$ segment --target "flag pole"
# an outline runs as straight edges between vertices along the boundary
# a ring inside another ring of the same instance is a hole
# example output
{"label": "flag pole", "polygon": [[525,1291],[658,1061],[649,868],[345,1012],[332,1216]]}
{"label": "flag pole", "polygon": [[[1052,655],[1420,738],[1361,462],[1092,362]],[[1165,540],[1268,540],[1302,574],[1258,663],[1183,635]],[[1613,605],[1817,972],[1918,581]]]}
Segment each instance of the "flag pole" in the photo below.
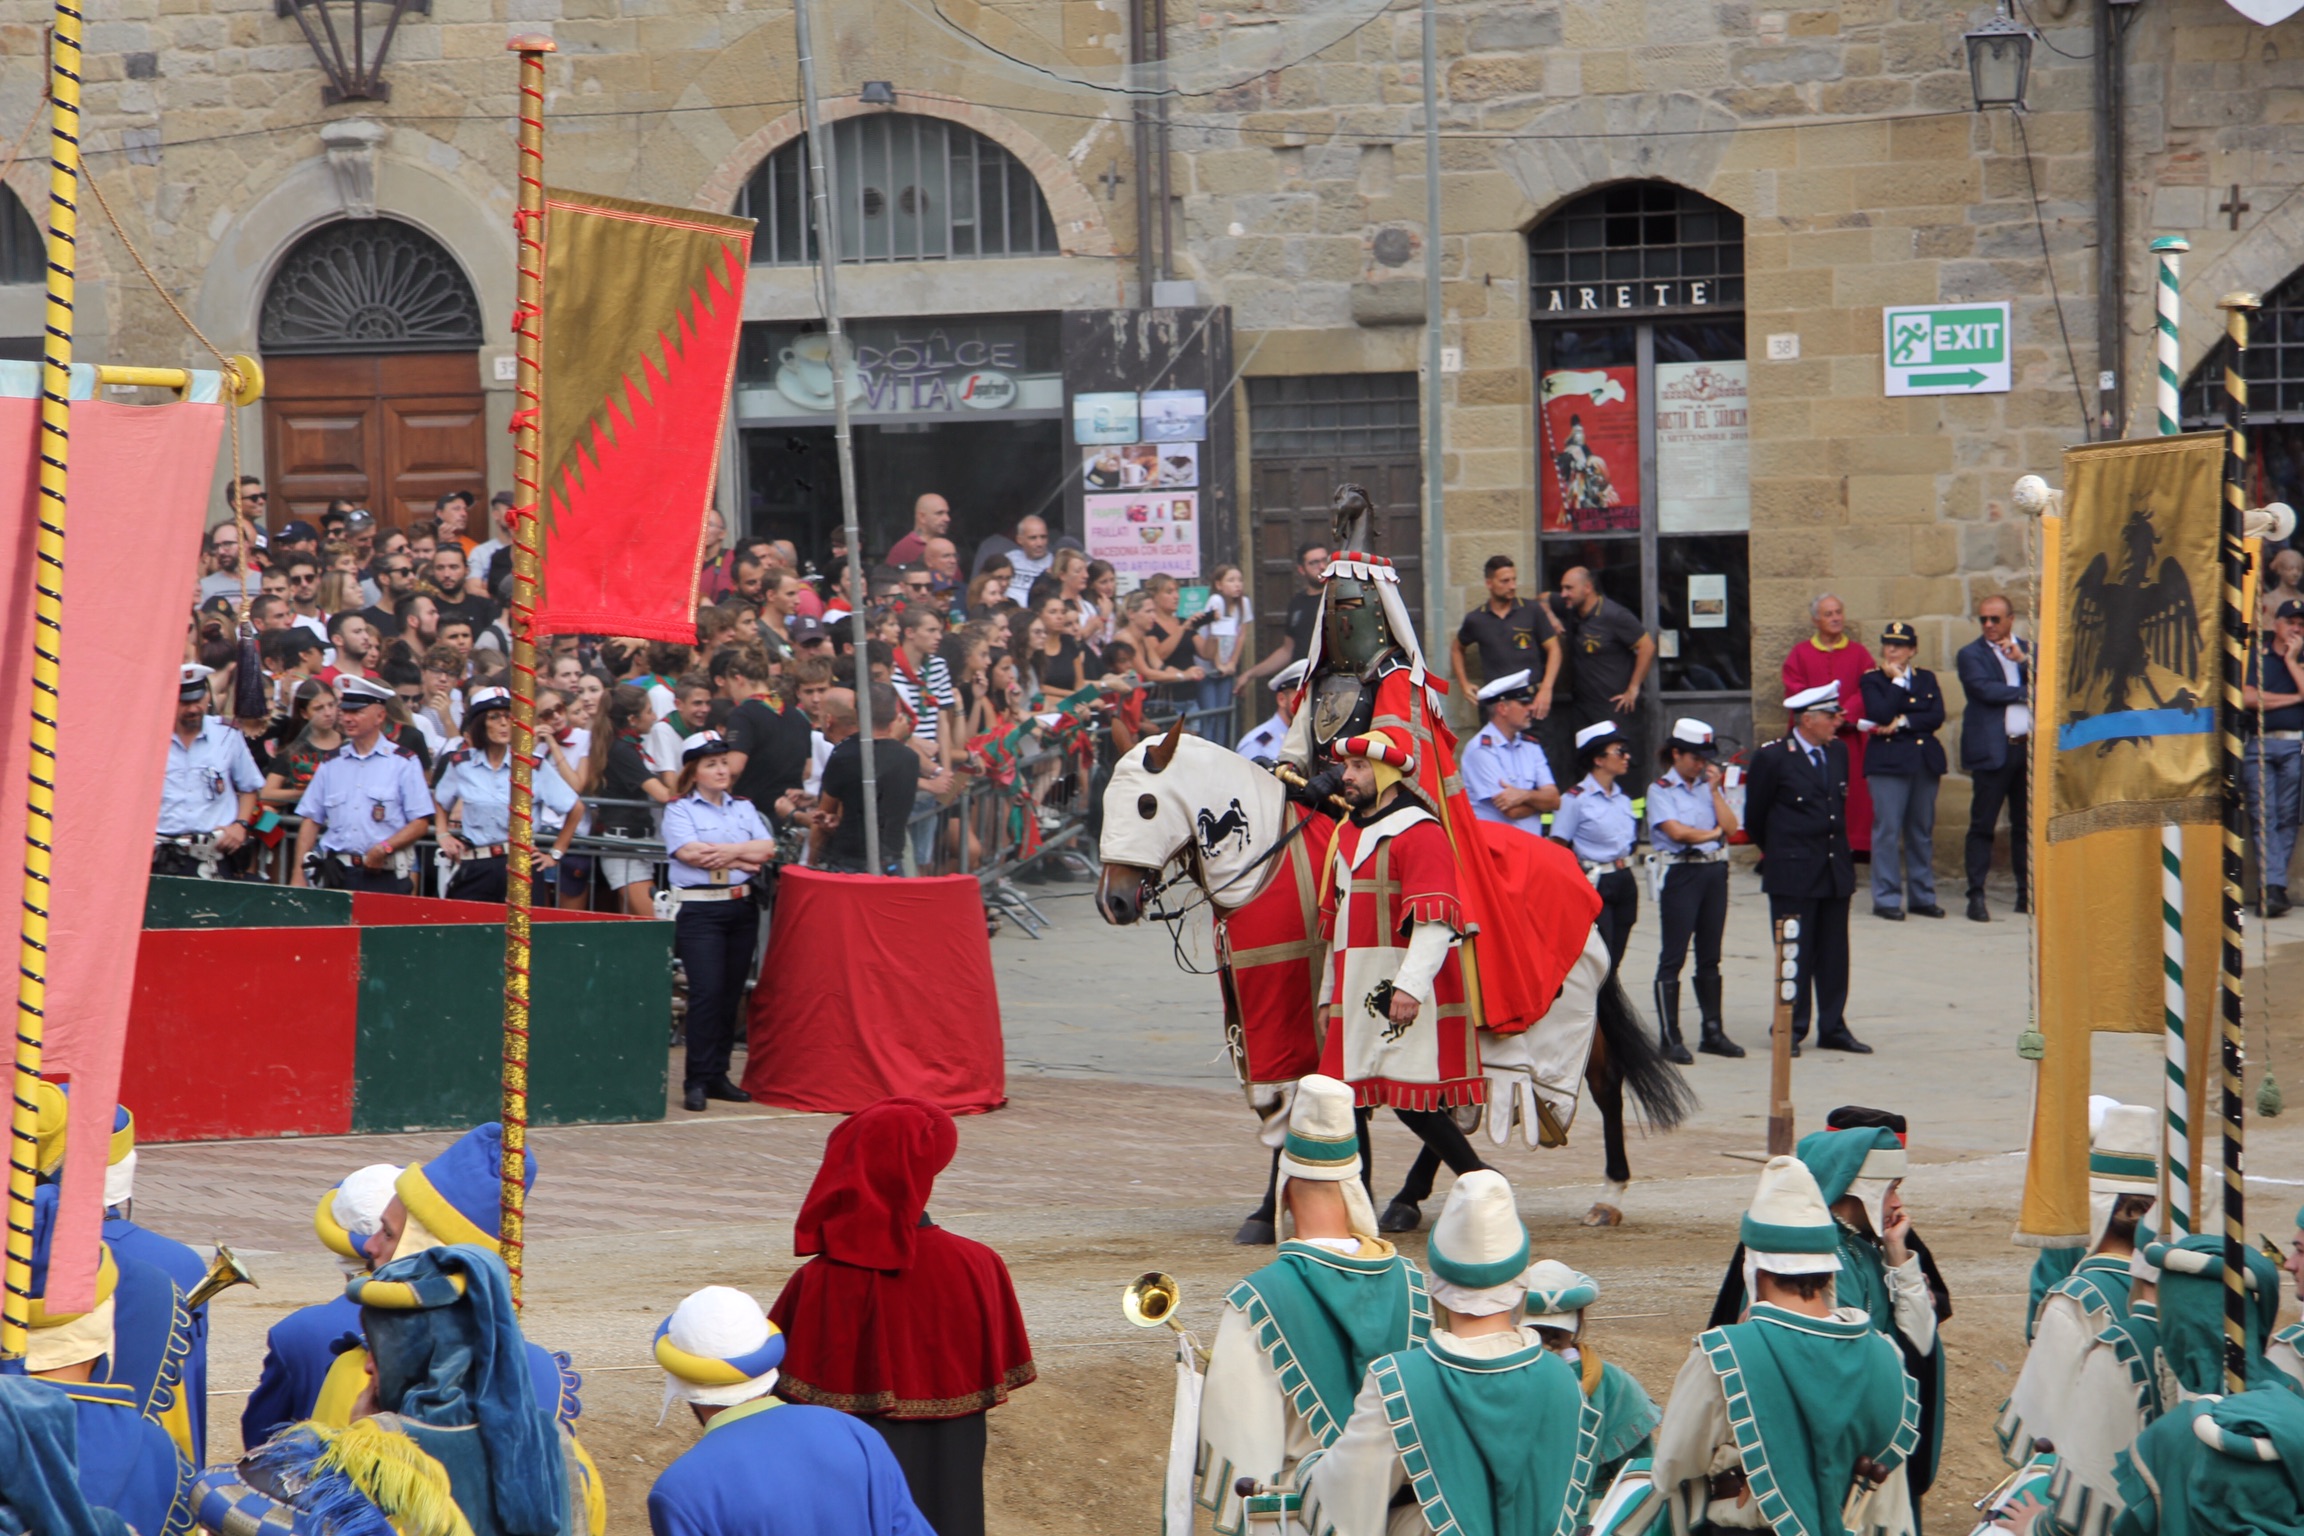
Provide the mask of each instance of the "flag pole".
{"label": "flag pole", "polygon": [[[2193,1231],[2187,997],[2185,981],[2183,839],[2181,825],[2170,821],[2161,827],[2164,1048],[2164,1140],[2159,1201],[2164,1232],[2174,1241]],[[2159,436],[2180,434],[2180,263],[2190,244],[2180,236],[2163,236],[2150,243],[2158,264],[2156,291],[2156,411]]]}
{"label": "flag pole", "polygon": [[2227,1394],[2245,1391],[2248,1300],[2246,1289],[2242,1086],[2245,1056],[2241,991],[2244,963],[2241,927],[2244,836],[2240,787],[2244,649],[2250,642],[2251,623],[2244,609],[2247,439],[2244,365],[2252,314],[2261,306],[2257,294],[2236,291],[2221,298],[2229,343],[2224,370],[2226,446],[2220,543],[2221,589],[2221,671],[2218,778],[2221,804],[2222,866],[2220,973],[2224,1309],[2224,1374]]}
{"label": "flag pole", "polygon": [[0,1358],[19,1360],[27,1355],[36,1174],[34,1085],[40,1077],[44,1042],[50,881],[54,834],[66,513],[68,498],[69,402],[73,345],[83,20],[69,0],[56,0],[50,57],[51,165],[38,485],[39,523],[31,578],[35,592],[23,893],[21,902],[17,1028],[13,1076],[5,1265],[0,1268]]}
{"label": "flag pole", "polygon": [[832,369],[836,456],[848,557],[843,579],[847,583],[854,666],[854,686],[867,872],[883,874],[868,649],[867,586],[857,504],[849,400],[852,361],[841,321],[836,282],[841,240],[836,201],[829,196],[834,150],[819,113],[808,0],[794,0],[795,39],[807,144],[818,282]]}
{"label": "flag pole", "polygon": [[512,733],[500,1123],[503,1139],[500,1246],[516,1307],[522,1301],[529,1047],[536,648],[533,622],[539,564],[536,537],[541,502],[540,465],[544,209],[543,158],[544,56],[556,50],[552,39],[533,35],[514,38],[505,46],[520,57],[516,227],[518,283],[514,317],[519,405],[514,414],[516,502],[510,516],[513,556],[510,677]]}

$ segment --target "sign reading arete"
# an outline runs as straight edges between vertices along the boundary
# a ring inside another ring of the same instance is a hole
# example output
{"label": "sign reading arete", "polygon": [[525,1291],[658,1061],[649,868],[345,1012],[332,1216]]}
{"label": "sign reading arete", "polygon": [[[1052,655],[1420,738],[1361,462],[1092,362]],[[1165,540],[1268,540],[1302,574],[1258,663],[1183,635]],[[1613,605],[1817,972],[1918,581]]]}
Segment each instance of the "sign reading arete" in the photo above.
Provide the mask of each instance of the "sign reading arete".
{"label": "sign reading arete", "polygon": [[1886,308],[1883,312],[1885,394],[1890,397],[2010,392],[2010,307],[2008,302]]}

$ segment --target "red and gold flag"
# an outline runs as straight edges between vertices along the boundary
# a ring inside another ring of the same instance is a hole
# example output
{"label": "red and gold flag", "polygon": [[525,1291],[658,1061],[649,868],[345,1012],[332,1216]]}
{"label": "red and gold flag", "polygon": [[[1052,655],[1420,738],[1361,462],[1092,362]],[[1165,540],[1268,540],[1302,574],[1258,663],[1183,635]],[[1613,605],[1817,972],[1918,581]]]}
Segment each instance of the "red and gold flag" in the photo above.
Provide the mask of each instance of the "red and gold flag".
{"label": "red and gold flag", "polygon": [[704,516],[712,496],[737,351],[753,221],[554,188],[547,191],[541,451],[543,505],[536,632],[600,633],[692,642]]}

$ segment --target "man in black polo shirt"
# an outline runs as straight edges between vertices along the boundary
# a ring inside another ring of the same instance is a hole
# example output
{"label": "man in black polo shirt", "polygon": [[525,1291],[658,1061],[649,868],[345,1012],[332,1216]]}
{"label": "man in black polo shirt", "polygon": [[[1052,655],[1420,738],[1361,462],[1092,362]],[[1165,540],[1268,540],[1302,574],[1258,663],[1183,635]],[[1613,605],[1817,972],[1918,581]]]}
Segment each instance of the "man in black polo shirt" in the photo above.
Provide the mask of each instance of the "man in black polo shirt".
{"label": "man in black polo shirt", "polygon": [[[836,742],[822,772],[822,827],[813,864],[826,872],[867,873],[863,789],[856,713],[850,696],[827,705],[826,731]],[[892,734],[898,727],[898,700],[891,684],[871,683],[875,785],[880,814],[879,846],[884,874],[901,875],[903,846],[916,795],[921,765],[921,756]]]}
{"label": "man in black polo shirt", "polygon": [[2261,910],[2265,918],[2281,917],[2292,908],[2286,884],[2304,802],[2304,675],[2304,603],[2291,599],[2279,604],[2263,646],[2251,656],[2244,681],[2242,731],[2248,737],[2242,756],[2242,780],[2260,860]]}
{"label": "man in black polo shirt", "polygon": [[799,709],[778,709],[769,699],[772,665],[755,651],[741,650],[729,656],[725,664],[725,683],[738,698],[721,729],[731,749],[728,756],[737,771],[732,793],[751,801],[763,818],[774,825],[776,799],[802,786],[810,758],[812,727]]}
{"label": "man in black polo shirt", "polygon": [[1492,555],[1483,566],[1489,601],[1466,616],[1452,643],[1452,673],[1461,699],[1475,699],[1478,694],[1466,668],[1468,649],[1478,651],[1483,684],[1524,671],[1536,672],[1538,650],[1542,656],[1540,680],[1534,692],[1533,717],[1541,721],[1549,716],[1563,656],[1557,628],[1542,607],[1518,598],[1516,564],[1509,555]]}
{"label": "man in black polo shirt", "polygon": [[1318,653],[1316,630],[1323,586],[1322,577],[1331,557],[1327,546],[1315,541],[1298,547],[1295,566],[1302,585],[1287,607],[1284,641],[1258,663],[1236,675],[1234,693],[1250,693],[1253,682],[1277,673],[1295,661],[1315,657]]}
{"label": "man in black polo shirt", "polygon": [[1627,792],[1636,796],[1645,783],[1647,725],[1642,693],[1657,647],[1636,614],[1601,594],[1592,571],[1574,566],[1562,574],[1560,589],[1563,649],[1569,658],[1570,692],[1565,729],[1571,740],[1574,732],[1604,720],[1613,721],[1632,749],[1632,769],[1626,776]]}

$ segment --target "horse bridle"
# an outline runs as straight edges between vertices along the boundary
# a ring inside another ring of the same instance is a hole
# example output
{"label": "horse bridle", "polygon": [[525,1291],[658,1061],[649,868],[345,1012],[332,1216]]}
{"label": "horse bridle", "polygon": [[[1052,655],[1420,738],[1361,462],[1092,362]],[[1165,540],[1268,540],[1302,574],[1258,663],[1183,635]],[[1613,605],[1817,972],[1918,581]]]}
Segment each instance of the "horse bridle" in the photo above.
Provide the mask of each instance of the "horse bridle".
{"label": "horse bridle", "polygon": [[[1172,912],[1157,909],[1156,904],[1177,885],[1192,879],[1196,868],[1200,868],[1201,854],[1195,839],[1188,836],[1182,848],[1167,863],[1179,866],[1176,873],[1153,885],[1145,897],[1145,916],[1149,919],[1177,925],[1202,903],[1213,904],[1215,896],[1252,875],[1284,851],[1292,840],[1306,829],[1311,818],[1309,812],[1263,852],[1220,885],[1208,888],[1203,880],[1199,897]],[[1206,813],[1209,808],[1201,807],[1198,813]]]}

